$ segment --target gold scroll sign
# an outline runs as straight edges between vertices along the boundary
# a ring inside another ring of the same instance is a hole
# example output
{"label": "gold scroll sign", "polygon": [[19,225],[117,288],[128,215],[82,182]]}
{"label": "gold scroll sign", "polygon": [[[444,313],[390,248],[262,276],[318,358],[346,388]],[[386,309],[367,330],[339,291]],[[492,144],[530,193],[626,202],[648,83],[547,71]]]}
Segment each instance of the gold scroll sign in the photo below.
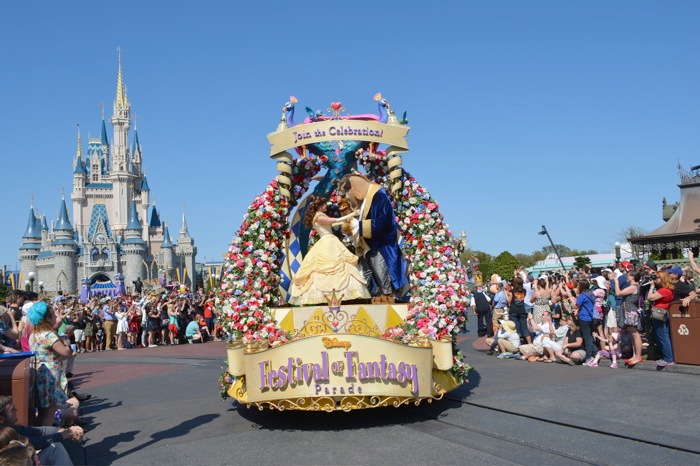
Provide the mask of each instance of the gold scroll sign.
{"label": "gold scroll sign", "polygon": [[271,145],[270,152],[270,157],[277,161],[277,167],[279,174],[277,178],[280,185],[280,191],[286,198],[291,198],[293,155],[289,153],[287,149],[325,141],[365,141],[388,145],[386,152],[392,185],[392,192],[395,184],[400,188],[400,179],[401,173],[400,166],[402,162],[400,154],[408,151],[407,137],[410,127],[399,124],[387,124],[371,120],[328,120],[305,124],[300,124],[293,127],[279,130],[268,135],[268,139]]}

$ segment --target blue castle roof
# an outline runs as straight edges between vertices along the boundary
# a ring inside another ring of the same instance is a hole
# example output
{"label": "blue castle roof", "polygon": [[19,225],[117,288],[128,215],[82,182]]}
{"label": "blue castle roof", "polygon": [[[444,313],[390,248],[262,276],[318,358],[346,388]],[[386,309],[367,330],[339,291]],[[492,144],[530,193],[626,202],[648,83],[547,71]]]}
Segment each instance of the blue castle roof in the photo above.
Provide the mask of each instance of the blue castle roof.
{"label": "blue castle roof", "polygon": [[161,248],[172,248],[173,244],[170,238],[169,232],[168,228],[166,224],[164,224],[164,233],[163,231],[164,238],[162,243],[161,244]]}
{"label": "blue castle roof", "polygon": [[76,161],[74,172],[74,174],[87,174],[87,173],[84,162],[82,156],[79,156]]}
{"label": "blue castle roof", "polygon": [[34,238],[41,239],[41,225],[38,218],[35,216],[33,207],[30,207],[29,219],[28,220],[27,227],[23,236],[23,238]]}
{"label": "blue castle roof", "polygon": [[133,230],[142,231],[142,227],[138,218],[137,209],[135,200],[132,200],[130,214],[127,226],[126,225],[126,230]]}
{"label": "blue castle roof", "polygon": [[61,205],[59,211],[59,218],[54,228],[55,232],[57,230],[71,231],[73,228],[68,216],[67,207],[65,202],[65,198],[62,198]]}
{"label": "blue castle roof", "polygon": [[156,227],[156,228],[161,226],[161,222],[155,205],[152,206],[150,221],[149,223],[149,227]]}

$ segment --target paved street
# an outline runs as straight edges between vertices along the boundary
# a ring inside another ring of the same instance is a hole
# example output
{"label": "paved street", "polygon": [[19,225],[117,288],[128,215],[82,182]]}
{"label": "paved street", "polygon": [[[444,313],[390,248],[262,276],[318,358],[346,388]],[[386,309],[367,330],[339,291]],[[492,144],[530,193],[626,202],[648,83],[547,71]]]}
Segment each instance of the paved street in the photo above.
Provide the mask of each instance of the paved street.
{"label": "paved street", "polygon": [[385,408],[345,413],[263,412],[218,399],[217,382],[225,352],[224,342],[80,355],[76,364],[76,381],[80,391],[94,395],[84,406],[83,415],[91,420],[85,451],[87,464],[312,464],[558,464],[697,464],[700,460],[700,409],[697,402],[700,386],[700,370],[690,367],[684,373],[649,370],[572,367],[564,365],[498,360],[477,350],[473,330],[459,340],[468,360],[475,368],[468,383],[441,401],[399,408]]}

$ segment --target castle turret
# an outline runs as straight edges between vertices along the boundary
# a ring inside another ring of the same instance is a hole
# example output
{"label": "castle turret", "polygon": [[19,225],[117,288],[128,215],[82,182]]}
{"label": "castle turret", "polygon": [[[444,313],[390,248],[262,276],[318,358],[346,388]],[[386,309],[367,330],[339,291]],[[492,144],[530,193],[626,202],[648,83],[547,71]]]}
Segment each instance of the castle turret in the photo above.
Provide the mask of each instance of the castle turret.
{"label": "castle turret", "polygon": [[168,229],[167,224],[163,221],[163,240],[160,246],[161,250],[162,257],[161,266],[164,271],[167,278],[169,279],[173,277],[173,271],[175,255],[174,250],[174,246],[171,240]]}
{"label": "castle turret", "polygon": [[69,218],[64,195],[62,199],[59,211],[59,217],[53,229],[54,237],[51,246],[51,252],[53,255],[53,277],[40,277],[47,282],[55,282],[57,285],[57,290],[65,290],[71,293],[76,292],[79,288],[76,272],[77,256],[78,246],[74,238],[74,230]]}
{"label": "castle turret", "polygon": [[85,221],[81,218],[83,210],[82,208],[85,204],[87,199],[86,192],[86,184],[88,181],[88,174],[83,157],[82,143],[79,124],[78,127],[78,131],[77,150],[74,165],[73,186],[73,190],[71,194],[71,200],[73,204],[73,212],[76,217],[75,220],[76,225],[82,225]]}
{"label": "castle turret", "polygon": [[183,211],[182,216],[182,224],[178,239],[178,243],[175,249],[181,264],[180,271],[181,280],[188,285],[189,285],[191,290],[196,289],[195,260],[197,249],[194,243],[194,239],[190,236],[187,226],[184,209]]}
{"label": "castle turret", "polygon": [[37,257],[41,249],[41,242],[42,238],[41,231],[41,224],[39,220],[35,215],[33,205],[31,205],[26,230],[22,237],[23,241],[20,247],[20,252],[19,256],[20,260],[22,277],[28,277],[29,272],[37,273]]}
{"label": "castle turret", "polygon": [[49,228],[46,220],[46,216],[42,214],[41,221],[41,231],[42,245],[42,249],[47,249],[50,247],[49,234]]}
{"label": "castle turret", "polygon": [[150,205],[150,188],[148,184],[146,175],[145,170],[142,176],[140,189],[141,195],[141,206],[142,218],[144,219],[143,228],[143,239],[149,239],[148,208]]}
{"label": "castle turret", "polygon": [[124,260],[124,267],[125,283],[128,285],[138,278],[142,278],[146,276],[143,264],[147,254],[147,244],[142,237],[142,226],[138,217],[136,201],[132,199],[129,221],[125,230],[125,238],[122,243],[122,248]]}
{"label": "castle turret", "polygon": [[119,51],[117,87],[113,114],[111,120],[114,130],[111,157],[112,161],[110,175],[112,186],[114,215],[112,219],[112,227],[116,230],[123,230],[128,222],[129,204],[133,196],[134,184],[134,175],[129,172],[129,161],[128,135],[130,127],[130,117],[131,109],[123,79],[121,54]]}

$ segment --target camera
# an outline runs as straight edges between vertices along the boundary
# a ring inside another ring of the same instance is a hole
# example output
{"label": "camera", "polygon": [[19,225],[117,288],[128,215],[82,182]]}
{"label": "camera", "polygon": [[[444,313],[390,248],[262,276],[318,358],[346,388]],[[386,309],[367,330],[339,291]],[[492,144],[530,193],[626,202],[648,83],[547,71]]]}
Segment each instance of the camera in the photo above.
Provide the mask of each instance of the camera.
{"label": "camera", "polygon": [[652,283],[657,277],[656,273],[652,272],[653,273],[643,276],[640,282],[640,286],[646,286]]}

